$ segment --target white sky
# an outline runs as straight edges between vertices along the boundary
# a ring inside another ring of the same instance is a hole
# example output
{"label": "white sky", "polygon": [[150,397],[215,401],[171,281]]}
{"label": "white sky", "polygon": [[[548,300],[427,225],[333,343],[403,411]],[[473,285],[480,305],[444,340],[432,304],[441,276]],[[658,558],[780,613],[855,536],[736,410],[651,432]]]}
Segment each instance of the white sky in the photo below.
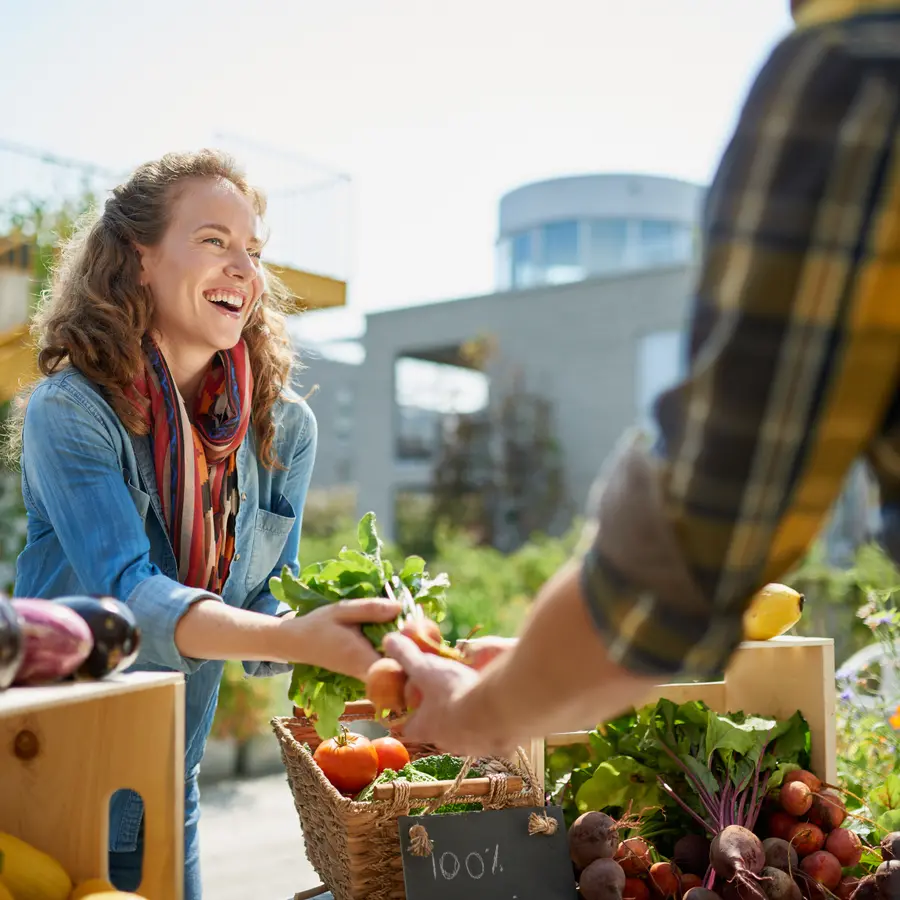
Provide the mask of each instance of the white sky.
{"label": "white sky", "polygon": [[790,28],[786,0],[461,0],[441,4],[428,0],[268,0],[252,4],[226,0],[158,0],[148,5],[97,0],[0,0],[0,68],[3,98],[0,137],[119,169],[167,151],[207,145],[222,131],[319,160],[352,177],[352,232],[345,218],[329,239],[346,251],[351,311],[359,312],[491,290],[497,205],[502,193],[529,180],[579,172],[636,170],[708,182],[753,75],[773,45]]}

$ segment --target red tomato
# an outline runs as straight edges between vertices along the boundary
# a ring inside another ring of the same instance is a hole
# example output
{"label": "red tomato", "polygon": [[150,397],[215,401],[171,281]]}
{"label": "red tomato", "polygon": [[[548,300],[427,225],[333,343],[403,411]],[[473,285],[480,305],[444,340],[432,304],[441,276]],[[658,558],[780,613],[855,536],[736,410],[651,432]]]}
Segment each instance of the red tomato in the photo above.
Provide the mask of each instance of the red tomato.
{"label": "red tomato", "polygon": [[387,768],[398,771],[410,762],[410,756],[404,745],[398,740],[389,736],[374,739],[371,743],[376,750],[378,758],[378,775]]}
{"label": "red tomato", "polygon": [[339,736],[322,742],[314,753],[314,759],[330,782],[341,792],[353,794],[357,793],[373,781],[378,773],[379,759],[375,748],[365,736],[343,730]]}

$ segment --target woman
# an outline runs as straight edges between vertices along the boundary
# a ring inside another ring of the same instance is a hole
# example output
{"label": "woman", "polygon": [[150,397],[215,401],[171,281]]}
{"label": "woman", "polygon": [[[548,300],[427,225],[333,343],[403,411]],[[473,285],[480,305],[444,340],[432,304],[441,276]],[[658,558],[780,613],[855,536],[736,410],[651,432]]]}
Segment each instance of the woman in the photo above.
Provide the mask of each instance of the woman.
{"label": "woman", "polygon": [[[197,772],[215,709],[224,660],[242,660],[249,674],[266,675],[288,670],[290,662],[306,662],[361,678],[378,656],[358,630],[358,623],[393,619],[400,607],[386,601],[351,601],[301,617],[279,616],[267,581],[286,564],[296,572],[301,523],[316,447],[316,422],[308,406],[288,389],[291,355],[279,307],[286,290],[261,266],[263,198],[224,155],[207,151],[168,156],[140,167],[66,245],[49,296],[34,322],[43,376],[27,400],[21,432],[22,489],[28,514],[27,544],[18,561],[16,595],[47,598],[75,594],[113,595],[129,605],[143,630],[138,669],[179,671],[186,675],[185,900],[200,898]],[[116,887],[135,890],[140,883],[143,808],[137,794],[123,789],[112,797],[110,828],[110,875]]]}

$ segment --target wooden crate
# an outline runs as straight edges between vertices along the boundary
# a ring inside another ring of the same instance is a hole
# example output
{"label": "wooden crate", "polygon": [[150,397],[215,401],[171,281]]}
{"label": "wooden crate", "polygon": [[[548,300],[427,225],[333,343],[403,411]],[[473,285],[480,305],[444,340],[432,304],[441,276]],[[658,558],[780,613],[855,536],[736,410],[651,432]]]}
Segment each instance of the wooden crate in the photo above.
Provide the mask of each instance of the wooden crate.
{"label": "wooden crate", "polygon": [[[782,637],[766,641],[743,642],[731,661],[722,682],[659,685],[647,696],[644,704],[664,698],[680,703],[698,700],[720,713],[741,711],[777,718],[788,718],[799,709],[808,722],[811,734],[811,768],[821,778],[832,783],[837,781],[836,760],[835,708],[836,695],[833,640],[821,638]],[[531,742],[530,753],[533,766],[542,779],[545,771],[545,750],[589,741],[589,732],[598,723],[584,723],[585,730],[551,735],[545,740],[538,739]]]}
{"label": "wooden crate", "polygon": [[107,876],[109,799],[115,789],[130,788],[141,794],[145,805],[145,852],[140,893],[151,900],[180,900],[183,896],[184,754],[184,676],[174,673],[133,673],[95,682],[68,683],[45,687],[13,688],[0,695],[0,830],[10,833],[53,856],[75,881]]}

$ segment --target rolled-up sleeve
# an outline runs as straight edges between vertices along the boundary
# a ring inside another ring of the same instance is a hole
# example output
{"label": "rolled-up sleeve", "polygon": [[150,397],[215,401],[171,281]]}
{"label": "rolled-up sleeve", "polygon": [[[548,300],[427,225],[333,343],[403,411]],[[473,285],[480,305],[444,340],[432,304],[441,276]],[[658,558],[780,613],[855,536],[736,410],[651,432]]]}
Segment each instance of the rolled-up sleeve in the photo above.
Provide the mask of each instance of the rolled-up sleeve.
{"label": "rolled-up sleeve", "polygon": [[663,677],[684,674],[707,676],[721,672],[742,637],[742,615],[755,590],[787,573],[816,538],[855,459],[868,450],[896,393],[900,360],[900,155],[897,151],[900,79],[897,44],[879,38],[879,28],[857,29],[849,24],[792,35],[775,50],[752,88],[707,199],[701,264],[689,330],[689,363],[686,377],[659,397],[654,409],[659,436],[652,448],[637,437],[626,438],[603,470],[592,496],[581,568],[581,584],[587,605],[613,659],[631,671]]}
{"label": "rolled-up sleeve", "polygon": [[218,598],[206,591],[185,586],[166,576],[150,560],[150,548],[143,524],[124,479],[113,435],[97,412],[89,408],[79,396],[67,390],[64,381],[42,384],[31,398],[26,412],[23,434],[23,491],[34,513],[52,528],[66,557],[87,593],[117,597],[132,609],[141,631],[141,660],[190,675],[205,662],[180,655],[175,642],[175,629],[180,619],[197,600]]}

